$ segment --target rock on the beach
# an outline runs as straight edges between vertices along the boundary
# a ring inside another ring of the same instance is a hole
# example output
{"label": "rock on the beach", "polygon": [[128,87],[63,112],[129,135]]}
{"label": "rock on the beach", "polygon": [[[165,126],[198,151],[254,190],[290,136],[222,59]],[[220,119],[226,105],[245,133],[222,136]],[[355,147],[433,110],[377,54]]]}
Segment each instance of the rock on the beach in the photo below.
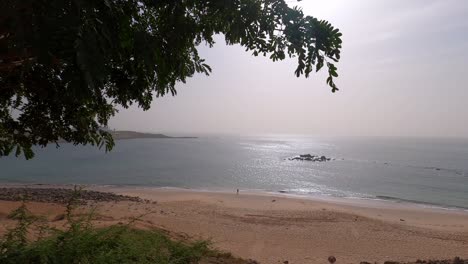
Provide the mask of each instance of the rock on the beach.
{"label": "rock on the beach", "polygon": [[[53,203],[68,203],[74,194],[74,190],[66,188],[38,188],[16,187],[11,187],[7,188],[0,188],[0,200],[11,201],[29,201]],[[117,201],[127,201],[138,202],[142,201],[139,197],[135,197],[120,195],[108,192],[104,192],[85,190],[80,190],[76,198],[79,203],[86,203],[86,201],[102,202]]]}

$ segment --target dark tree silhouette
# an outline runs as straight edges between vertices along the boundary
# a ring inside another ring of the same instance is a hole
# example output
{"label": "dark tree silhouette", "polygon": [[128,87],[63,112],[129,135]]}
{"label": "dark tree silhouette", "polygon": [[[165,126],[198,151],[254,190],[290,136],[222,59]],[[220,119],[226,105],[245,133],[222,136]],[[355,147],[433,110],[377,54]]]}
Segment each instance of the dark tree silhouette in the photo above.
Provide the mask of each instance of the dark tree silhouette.
{"label": "dark tree silhouette", "polygon": [[199,55],[197,48],[205,43],[211,47],[214,43],[213,35],[224,34],[227,45],[240,44],[255,55],[267,56],[274,61],[292,57],[298,60],[295,75],[308,77],[310,73],[326,66],[329,76],[326,81],[333,91],[338,90],[333,78],[338,76],[334,63],[340,60],[341,33],[328,22],[304,15],[300,8],[290,8],[283,0],[18,0],[2,0],[0,6],[0,156],[23,153],[27,159],[33,157],[32,145],[44,146],[64,140],[76,144],[92,144],[110,150],[114,144],[112,137],[108,132],[102,129],[116,112],[116,106],[127,107],[135,104],[147,111],[153,98],[169,94],[176,95],[175,85],[198,73],[209,75],[211,69]]}

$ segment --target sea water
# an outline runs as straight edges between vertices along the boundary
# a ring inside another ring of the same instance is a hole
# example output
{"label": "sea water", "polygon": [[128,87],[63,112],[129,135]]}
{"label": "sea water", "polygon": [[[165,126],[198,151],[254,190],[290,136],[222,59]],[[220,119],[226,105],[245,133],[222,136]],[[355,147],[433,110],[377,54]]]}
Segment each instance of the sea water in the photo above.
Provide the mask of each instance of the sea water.
{"label": "sea water", "polygon": [[[35,148],[36,158],[27,161],[23,158],[7,157],[0,158],[0,183],[82,184],[158,187],[172,187],[211,190],[228,190],[243,189],[309,196],[327,196],[364,199],[380,199],[398,202],[408,202],[452,208],[468,208],[468,139],[418,138],[326,138],[286,135],[250,136],[210,136],[192,138],[118,140],[114,149],[109,154],[90,146],[80,147],[62,143],[60,147]],[[300,154],[324,155],[333,159],[327,162],[295,161],[288,159]]]}

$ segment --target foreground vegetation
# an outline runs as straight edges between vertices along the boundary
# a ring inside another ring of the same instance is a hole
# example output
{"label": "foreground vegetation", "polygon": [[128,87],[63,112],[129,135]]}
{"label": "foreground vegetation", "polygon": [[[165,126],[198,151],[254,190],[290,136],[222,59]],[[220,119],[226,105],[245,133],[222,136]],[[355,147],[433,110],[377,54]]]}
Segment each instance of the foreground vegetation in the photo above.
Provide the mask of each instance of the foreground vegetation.
{"label": "foreground vegetation", "polygon": [[122,226],[114,226],[100,229],[90,228],[80,228],[76,230],[69,230],[50,237],[40,239],[32,243],[20,243],[20,237],[11,237],[2,244],[2,253],[0,257],[0,263],[97,263],[195,263],[210,252],[205,242],[199,242],[191,244],[185,244],[171,240],[161,233],[153,230],[137,230]]}
{"label": "foreground vegetation", "polygon": [[91,263],[95,264],[104,263],[154,263],[167,264],[210,263],[214,259],[222,258],[227,261],[221,263],[249,263],[235,258],[227,254],[223,254],[209,249],[207,241],[179,242],[172,240],[160,230],[142,230],[133,228],[132,224],[139,219],[135,219],[125,224],[121,224],[103,228],[97,228],[92,225],[94,209],[85,214],[74,213],[79,203],[77,197],[80,192],[75,190],[75,196],[71,198],[67,205],[66,213],[63,217],[66,222],[66,228],[61,230],[47,226],[45,218],[34,215],[28,210],[25,202],[17,209],[12,212],[8,217],[17,221],[16,226],[8,231],[0,240],[0,263],[10,264],[25,263],[55,263],[59,264],[66,263]]}

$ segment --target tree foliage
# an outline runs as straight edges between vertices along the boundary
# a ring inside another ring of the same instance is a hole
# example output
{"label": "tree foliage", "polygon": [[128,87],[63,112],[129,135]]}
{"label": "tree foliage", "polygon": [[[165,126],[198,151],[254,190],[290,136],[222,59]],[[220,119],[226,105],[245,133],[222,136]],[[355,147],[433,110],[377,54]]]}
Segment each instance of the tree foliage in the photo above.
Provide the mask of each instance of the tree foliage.
{"label": "tree foliage", "polygon": [[27,159],[33,157],[32,145],[45,146],[62,140],[76,144],[93,144],[110,150],[114,144],[111,134],[102,129],[116,112],[116,106],[128,107],[134,103],[145,110],[149,109],[153,98],[176,93],[175,84],[185,81],[196,73],[209,74],[212,69],[198,53],[199,45],[214,45],[214,35],[223,34],[228,45],[239,44],[254,55],[268,56],[273,61],[295,58],[298,62],[294,74],[307,77],[314,71],[318,71],[325,66],[328,71],[327,83],[334,93],[337,89],[333,78],[338,76],[334,63],[340,60],[341,33],[326,21],[304,15],[301,9],[289,7],[285,0],[70,0],[1,0],[0,9],[0,156],[23,153]]}

